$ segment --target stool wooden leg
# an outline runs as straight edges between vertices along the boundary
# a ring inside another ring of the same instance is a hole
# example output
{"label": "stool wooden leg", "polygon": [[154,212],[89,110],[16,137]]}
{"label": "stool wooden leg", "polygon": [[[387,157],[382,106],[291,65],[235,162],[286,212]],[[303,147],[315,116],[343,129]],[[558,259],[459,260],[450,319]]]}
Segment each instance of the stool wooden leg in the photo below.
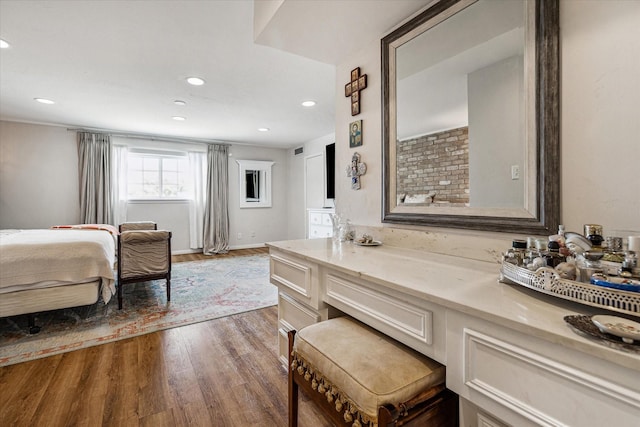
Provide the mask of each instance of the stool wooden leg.
{"label": "stool wooden leg", "polygon": [[119,281],[117,285],[117,290],[118,308],[119,310],[122,309],[122,284],[119,279]]}
{"label": "stool wooden leg", "polygon": [[287,368],[288,374],[288,403],[289,413],[288,417],[289,421],[289,427],[297,427],[298,415],[298,386],[294,379],[294,375],[291,369],[293,345],[296,331],[288,331],[288,364]]}

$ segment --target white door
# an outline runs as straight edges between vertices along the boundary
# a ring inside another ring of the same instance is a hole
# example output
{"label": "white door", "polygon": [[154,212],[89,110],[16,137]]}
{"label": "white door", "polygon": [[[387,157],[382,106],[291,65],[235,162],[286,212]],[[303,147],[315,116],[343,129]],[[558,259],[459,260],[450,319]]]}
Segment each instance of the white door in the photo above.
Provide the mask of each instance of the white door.
{"label": "white door", "polygon": [[307,209],[312,208],[320,208],[324,206],[325,194],[324,186],[325,181],[324,160],[324,153],[319,153],[305,158],[305,212],[306,232],[308,237],[308,226],[309,222],[307,217],[308,213]]}

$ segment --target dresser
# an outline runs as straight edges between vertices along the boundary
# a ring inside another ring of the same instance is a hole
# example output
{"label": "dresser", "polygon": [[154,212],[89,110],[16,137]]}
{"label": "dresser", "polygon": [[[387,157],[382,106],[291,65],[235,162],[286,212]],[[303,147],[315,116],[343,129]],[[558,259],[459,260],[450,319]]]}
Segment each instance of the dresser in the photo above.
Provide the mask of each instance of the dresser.
{"label": "dresser", "polygon": [[535,293],[527,289],[498,282],[499,264],[389,246],[363,247],[330,239],[314,239],[267,243],[271,256],[271,280],[280,290],[279,322],[280,358],[286,365],[283,331],[345,313],[445,365],[447,369],[446,386],[460,396],[461,425],[489,427],[510,426],[636,426],[640,416],[640,354],[607,347],[574,333],[563,320],[564,316],[574,314],[591,314],[602,311]]}
{"label": "dresser", "polygon": [[332,237],[333,235],[333,224],[330,216],[335,213],[335,208],[311,208],[307,210],[308,216],[307,235],[309,239]]}

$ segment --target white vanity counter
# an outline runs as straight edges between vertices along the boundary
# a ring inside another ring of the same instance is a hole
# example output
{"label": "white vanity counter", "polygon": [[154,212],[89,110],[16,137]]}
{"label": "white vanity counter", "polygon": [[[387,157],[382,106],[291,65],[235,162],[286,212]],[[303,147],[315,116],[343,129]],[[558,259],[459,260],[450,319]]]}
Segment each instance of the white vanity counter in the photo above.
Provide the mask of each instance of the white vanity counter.
{"label": "white vanity counter", "polygon": [[[491,263],[383,245],[375,247],[358,246],[352,243],[335,243],[330,239],[268,242],[272,258],[272,283],[278,285],[282,294],[294,294],[277,273],[279,261],[295,263],[308,269],[309,294],[305,303],[315,310],[326,310],[316,318],[319,322],[331,316],[326,307],[339,309],[447,365],[447,386],[484,411],[471,421],[463,416],[464,425],[567,425],[599,425],[599,421],[611,420],[610,409],[618,405],[619,425],[626,425],[631,420],[640,421],[640,354],[614,349],[574,333],[563,319],[565,315],[594,313],[603,311],[540,294],[518,286],[498,282],[500,265]],[[591,415],[593,406],[604,400],[604,405]],[[545,390],[531,390],[532,380]],[[575,400],[565,398],[578,390]],[[519,390],[511,384],[523,383]]]}

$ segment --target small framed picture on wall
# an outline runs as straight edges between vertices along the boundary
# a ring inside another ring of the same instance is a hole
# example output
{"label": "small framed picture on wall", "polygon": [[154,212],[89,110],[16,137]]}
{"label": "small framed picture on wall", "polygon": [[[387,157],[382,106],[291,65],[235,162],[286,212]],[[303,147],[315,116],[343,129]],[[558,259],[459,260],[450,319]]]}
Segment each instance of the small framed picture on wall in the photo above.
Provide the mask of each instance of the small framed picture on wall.
{"label": "small framed picture on wall", "polygon": [[362,120],[356,120],[358,121],[351,122],[349,126],[350,128],[349,140],[349,144],[350,148],[358,147],[363,144],[362,133]]}

